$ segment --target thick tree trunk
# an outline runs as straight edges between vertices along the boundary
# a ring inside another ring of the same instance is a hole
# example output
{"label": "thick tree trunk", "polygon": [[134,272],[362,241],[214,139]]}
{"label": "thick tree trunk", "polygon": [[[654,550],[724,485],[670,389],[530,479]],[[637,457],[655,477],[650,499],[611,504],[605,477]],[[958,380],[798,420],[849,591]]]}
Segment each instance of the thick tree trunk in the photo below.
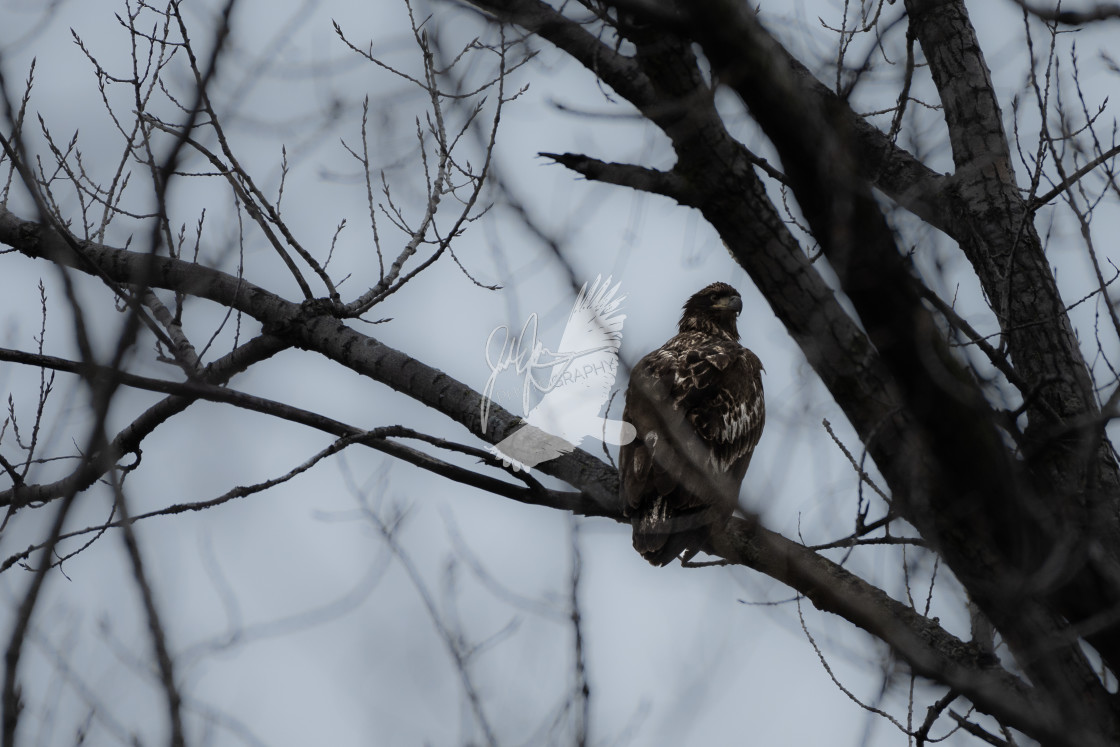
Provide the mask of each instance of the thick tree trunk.
{"label": "thick tree trunk", "polygon": [[[906,0],[911,32],[921,44],[942,103],[956,170],[952,180],[953,203],[969,208],[959,212],[955,237],[974,268],[1003,334],[1001,344],[1028,390],[1024,392],[1026,420],[1022,453],[1034,478],[1041,482],[1036,505],[1022,505],[1022,510],[1036,514],[1052,532],[1039,564],[1060,556],[1059,567],[1047,581],[1060,607],[1076,622],[1120,606],[1120,472],[1110,443],[1106,439],[1090,376],[1027,205],[1015,179],[1011,151],[990,74],[967,11],[962,0]],[[1090,638],[1115,669],[1120,663],[1120,631],[1108,628]],[[1070,424],[1087,422],[1092,425],[1075,429]]]}

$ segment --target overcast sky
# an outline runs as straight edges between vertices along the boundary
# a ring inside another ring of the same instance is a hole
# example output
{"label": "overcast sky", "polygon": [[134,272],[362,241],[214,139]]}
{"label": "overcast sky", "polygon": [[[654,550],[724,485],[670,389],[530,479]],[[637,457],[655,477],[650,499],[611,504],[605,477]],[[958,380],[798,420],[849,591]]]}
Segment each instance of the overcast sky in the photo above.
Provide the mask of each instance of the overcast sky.
{"label": "overcast sky", "polygon": [[[466,488],[368,450],[352,449],[278,488],[204,512],[146,521],[138,531],[180,669],[193,738],[200,744],[453,745],[480,738],[456,670],[424,600],[432,600],[443,623],[484,648],[470,664],[483,706],[501,744],[539,744],[573,684],[573,634],[567,615],[573,530],[582,556],[581,596],[594,744],[900,745],[906,739],[894,726],[862,709],[835,684],[807,639],[790,592],[747,568],[652,568],[631,549],[628,527],[600,519],[578,520]],[[485,339],[500,324],[518,331],[530,313],[539,315],[541,342],[555,347],[574,297],[571,285],[611,275],[625,293],[622,359],[628,366],[672,335],[684,299],[713,280],[729,281],[743,294],[742,339],[765,362],[768,420],[741,497],[771,528],[813,544],[848,534],[856,511],[856,477],[820,423],[825,417],[853,451],[856,438],[758,292],[699,215],[664,199],[581,181],[536,153],[570,151],[661,168],[673,163],[666,140],[628,115],[587,71],[544,47],[507,85],[529,88],[503,111],[494,167],[538,226],[559,243],[563,262],[502,201],[453,245],[458,263],[445,257],[368,316],[392,321],[356,327],[481,391],[487,379]],[[239,159],[269,196],[279,189],[281,145],[291,165],[284,187],[284,214],[302,243],[324,256],[342,219],[333,265],[351,298],[370,284],[374,265],[365,185],[341,142],[359,144],[363,98],[369,96],[369,142],[375,167],[385,168],[395,202],[414,218],[422,208],[415,131],[427,103],[416,87],[348,51],[331,26],[403,71],[418,72],[420,59],[402,0],[242,1],[233,18],[233,39],[214,91]],[[83,727],[99,745],[137,733],[146,744],[159,744],[166,732],[162,702],[151,672],[146,626],[120,539],[110,532],[51,577],[22,667],[24,744],[72,744]],[[0,5],[0,65],[11,97],[37,60],[26,140],[45,155],[38,115],[63,145],[76,133],[88,173],[108,181],[121,143],[76,36],[112,75],[129,75],[129,36],[116,17],[127,9],[113,0],[59,2],[46,17],[39,2],[7,0]],[[282,474],[331,442],[323,434],[240,410],[201,402],[153,434],[126,486],[133,513],[207,498]],[[400,424],[478,446],[461,427],[367,379],[300,351],[289,351],[232,382],[235,387],[366,427]],[[906,720],[904,672],[883,692],[886,651],[848,623],[803,605],[804,622],[838,681],[856,698]],[[0,279],[0,345],[34,351],[40,323],[37,282],[42,279],[52,297],[45,351],[73,358],[73,339],[56,270],[18,256],[5,256]],[[203,255],[228,271],[236,267],[230,191],[216,178],[177,181],[172,211],[191,233],[204,207]],[[1013,2],[972,3],[974,16],[1009,118],[1011,95],[1023,89],[1023,30]],[[763,3],[763,17],[788,45],[818,63],[829,57],[833,38],[817,19],[838,25],[844,2]],[[89,419],[82,390],[60,373],[45,441],[67,453]],[[246,278],[293,300],[299,292],[267,245],[254,233],[245,245]],[[1051,256],[1069,302],[1084,288],[1088,269],[1066,225],[1056,224]],[[497,36],[475,16],[443,3],[415,5],[449,41]],[[1085,33],[1077,42],[1093,107],[1116,86],[1101,60],[1102,35]],[[111,344],[122,321],[109,295],[92,282],[80,284],[85,312],[102,341]],[[918,230],[906,236],[938,250],[946,288],[959,287],[966,310],[982,308],[960,265],[938,236]],[[849,566],[903,599],[897,552],[853,556]],[[12,396],[25,423],[33,414],[39,374],[0,365],[0,393]],[[0,539],[3,558],[43,537],[48,517],[24,512]],[[947,629],[967,638],[954,584],[942,568],[932,599]],[[108,490],[84,495],[69,522],[76,528],[103,522],[112,503]],[[113,408],[110,433],[128,423],[157,397],[126,391]],[[395,557],[362,510],[388,518],[404,512],[397,539],[408,560]],[[220,325],[222,311],[198,302],[188,308],[189,330],[203,340]],[[183,3],[192,36],[205,46],[216,2]],[[932,127],[923,134],[924,159],[940,171],[952,168],[942,131]],[[147,340],[129,366],[144,375],[177,378],[175,369],[155,361]],[[868,83],[857,102],[890,101],[896,94],[887,74]],[[931,569],[928,557],[910,555],[914,594],[926,597]],[[5,598],[18,600],[30,575],[12,568],[0,580]],[[517,376],[504,377],[496,400],[517,413]],[[122,220],[105,238],[112,245],[147,239]],[[404,240],[382,219],[381,240],[390,256]],[[896,60],[905,43],[900,25],[883,42]],[[730,99],[749,145],[766,151]],[[923,718],[931,690],[919,687],[916,718]],[[126,116],[129,100],[114,93],[109,100]],[[75,197],[60,190],[60,204],[74,210]],[[11,209],[33,217],[17,194]],[[177,72],[170,79],[184,92],[190,83]],[[473,76],[493,61],[480,54]],[[229,350],[228,325],[216,349]],[[956,734],[946,744],[976,743]]]}

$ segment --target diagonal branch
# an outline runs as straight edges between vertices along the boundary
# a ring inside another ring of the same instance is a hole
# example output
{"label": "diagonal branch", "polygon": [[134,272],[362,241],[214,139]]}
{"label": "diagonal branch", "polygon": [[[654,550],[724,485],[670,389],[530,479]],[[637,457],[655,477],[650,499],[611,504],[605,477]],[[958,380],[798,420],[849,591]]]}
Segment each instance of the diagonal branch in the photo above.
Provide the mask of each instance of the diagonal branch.
{"label": "diagonal branch", "polygon": [[927,618],[838,565],[799,544],[747,521],[733,519],[727,532],[712,539],[713,550],[727,560],[754,568],[804,594],[818,609],[838,615],[888,644],[917,674],[945,684],[971,700],[978,709],[1049,744],[1071,747],[1098,743],[1091,740],[1082,742],[1075,726],[1051,703],[1040,699],[1037,692],[998,666],[993,666],[976,646],[964,642],[943,630],[935,619]]}
{"label": "diagonal branch", "polygon": [[1069,25],[1082,25],[1109,19],[1120,18],[1120,4],[1112,3],[1099,3],[1084,10],[1079,11],[1062,9],[1060,3],[1054,8],[1041,7],[1026,0],[1013,0],[1031,14],[1041,19]]}
{"label": "diagonal branch", "polygon": [[694,199],[690,194],[691,190],[687,180],[674,171],[661,171],[630,164],[612,163],[602,161],[585,155],[568,153],[560,154],[542,152],[537,155],[548,158],[584,176],[590,180],[632,188],[641,191],[664,195],[686,204]]}
{"label": "diagonal branch", "polygon": [[1116,145],[1098,156],[1068,176],[1052,189],[1043,195],[1035,198],[1030,204],[1030,208],[1033,212],[1058,197],[1081,179],[1106,162],[1120,154],[1120,145]]}

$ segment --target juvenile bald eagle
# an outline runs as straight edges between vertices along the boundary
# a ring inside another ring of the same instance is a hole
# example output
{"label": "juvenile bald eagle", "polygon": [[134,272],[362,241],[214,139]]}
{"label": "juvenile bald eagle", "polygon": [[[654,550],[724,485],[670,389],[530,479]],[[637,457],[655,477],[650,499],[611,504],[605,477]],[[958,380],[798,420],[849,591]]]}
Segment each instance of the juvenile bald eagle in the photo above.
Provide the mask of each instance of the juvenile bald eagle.
{"label": "juvenile bald eagle", "polygon": [[639,361],[633,370],[627,391],[623,419],[636,427],[636,439],[620,448],[619,468],[623,511],[632,519],[634,547],[653,565],[663,566],[684,553],[682,562],[692,559],[714,532],[726,524],[737,504],[739,488],[764,425],[765,410],[760,361],[754,353],[740,345],[736,319],[742,308],[742,298],[732,286],[717,281],[693,295],[684,305],[678,334]]}

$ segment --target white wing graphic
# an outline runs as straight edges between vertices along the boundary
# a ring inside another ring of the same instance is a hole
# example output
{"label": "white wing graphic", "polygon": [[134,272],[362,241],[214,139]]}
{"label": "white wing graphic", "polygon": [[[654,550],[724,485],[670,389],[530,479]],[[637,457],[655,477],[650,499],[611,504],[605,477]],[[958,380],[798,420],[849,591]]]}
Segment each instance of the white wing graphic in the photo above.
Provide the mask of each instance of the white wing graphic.
{"label": "white wing graphic", "polygon": [[610,287],[611,277],[601,283],[599,275],[590,288],[585,284],[578,295],[564,330],[559,348],[555,352],[556,362],[543,398],[527,415],[523,426],[495,446],[490,447],[491,452],[509,466],[527,471],[533,466],[571,451],[588,435],[616,445],[628,443],[635,437],[635,427],[622,421],[606,419],[600,416],[615,380],[624,314],[616,313],[625,297],[615,298],[621,284]]}

